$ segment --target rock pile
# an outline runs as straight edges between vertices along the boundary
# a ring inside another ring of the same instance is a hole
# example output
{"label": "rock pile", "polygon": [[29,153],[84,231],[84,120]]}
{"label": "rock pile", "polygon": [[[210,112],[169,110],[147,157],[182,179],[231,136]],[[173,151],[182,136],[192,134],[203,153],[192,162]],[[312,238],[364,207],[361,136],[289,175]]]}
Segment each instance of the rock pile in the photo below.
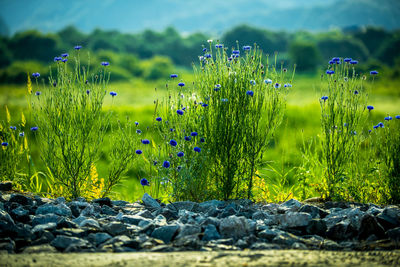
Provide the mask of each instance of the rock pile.
{"label": "rock pile", "polygon": [[248,200],[226,201],[213,200],[201,203],[186,201],[167,204],[160,203],[146,193],[140,202],[112,201],[108,198],[96,199],[88,203],[83,197],[67,203],[64,198],[50,199],[3,192],[0,196],[0,249],[10,253],[59,252],[106,252],[212,250],[265,249],[282,249],[280,248],[343,250],[390,249],[399,248],[400,240],[400,208],[396,206],[381,207],[373,204],[362,204],[329,202],[312,205],[292,199],[281,204],[255,204]]}

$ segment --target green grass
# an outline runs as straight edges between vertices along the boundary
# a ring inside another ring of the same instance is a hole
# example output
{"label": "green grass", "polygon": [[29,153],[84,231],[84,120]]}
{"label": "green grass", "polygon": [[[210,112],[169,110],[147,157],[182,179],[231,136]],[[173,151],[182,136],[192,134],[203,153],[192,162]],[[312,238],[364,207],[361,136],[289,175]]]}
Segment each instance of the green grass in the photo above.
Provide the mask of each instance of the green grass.
{"label": "green grass", "polygon": [[[292,168],[301,165],[301,148],[304,140],[308,140],[320,132],[320,112],[319,99],[321,95],[318,88],[320,82],[320,76],[296,75],[288,97],[287,107],[283,122],[265,154],[264,159],[270,162],[272,166],[283,173],[289,172]],[[139,79],[134,79],[128,82],[110,83],[109,90],[116,91],[118,95],[112,104],[110,97],[106,102],[107,108],[112,108],[115,112],[115,116],[122,118],[127,116],[133,121],[139,121],[143,129],[151,124],[153,116],[154,106],[153,101],[164,96],[166,91],[165,87],[166,81],[147,81]],[[400,114],[400,82],[396,80],[386,80],[378,78],[371,91],[369,103],[375,107],[371,121],[371,126],[382,120],[387,113],[393,116]],[[5,120],[5,110],[3,106],[7,105],[16,121],[20,119],[19,111],[26,110],[27,104],[26,95],[27,91],[26,86],[1,84],[0,89],[0,120]],[[132,201],[139,199],[143,193],[143,189],[138,182],[138,168],[130,170],[122,185],[115,188],[115,197]],[[277,180],[281,179],[280,175],[266,168],[260,171],[260,176],[268,180]],[[107,162],[101,160],[97,166],[100,177],[106,177]],[[187,83],[193,80],[193,75],[189,72],[179,73],[179,79]],[[293,172],[288,174],[286,186],[288,188],[296,182]],[[38,169],[43,170],[41,161],[33,150],[33,158]]]}

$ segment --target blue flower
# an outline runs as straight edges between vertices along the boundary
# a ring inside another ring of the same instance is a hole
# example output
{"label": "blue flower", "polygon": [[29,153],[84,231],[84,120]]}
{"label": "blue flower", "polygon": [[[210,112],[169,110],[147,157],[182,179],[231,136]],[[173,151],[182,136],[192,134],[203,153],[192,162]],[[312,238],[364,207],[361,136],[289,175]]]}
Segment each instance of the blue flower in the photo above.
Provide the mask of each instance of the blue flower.
{"label": "blue flower", "polygon": [[333,70],[328,70],[327,69],[326,74],[331,75],[335,73]]}
{"label": "blue flower", "polygon": [[196,146],[196,148],[195,146],[193,150],[196,152],[201,152],[201,148]]}
{"label": "blue flower", "polygon": [[112,91],[111,90],[110,95],[113,97],[117,95],[117,93],[113,91]]}
{"label": "blue flower", "polygon": [[380,127],[379,124],[378,125],[374,125],[373,128],[376,129]]}
{"label": "blue flower", "polygon": [[292,85],[288,83],[289,84],[285,84],[284,87],[289,88],[287,87],[292,87]]}
{"label": "blue flower", "polygon": [[393,119],[392,118],[391,116],[390,116],[383,118],[386,120],[388,121]]}
{"label": "blue flower", "polygon": [[354,65],[358,64],[358,61],[356,60],[352,60],[351,59],[350,64]]}
{"label": "blue flower", "polygon": [[208,107],[208,104],[204,103],[203,102],[202,107]]}
{"label": "blue flower", "polygon": [[384,124],[381,122],[379,124],[378,122],[378,126],[381,128],[384,128]]}
{"label": "blue flower", "polygon": [[57,62],[62,60],[62,58],[60,57],[54,57],[54,62]]}
{"label": "blue flower", "polygon": [[60,55],[62,56],[61,57],[65,58],[69,56],[69,54],[68,53],[64,53]]}
{"label": "blue flower", "polygon": [[355,131],[351,131],[350,134],[355,135],[357,135],[357,132]]}
{"label": "blue flower", "polygon": [[139,129],[137,129],[136,132],[137,134],[141,134],[143,132]]}
{"label": "blue flower", "polygon": [[86,90],[86,94],[89,95],[90,94],[90,90]]}
{"label": "blue flower", "polygon": [[154,167],[155,166],[156,166],[158,162],[155,160],[153,162]]}
{"label": "blue flower", "polygon": [[215,91],[219,91],[221,87],[221,85],[220,84],[216,84],[214,90]]}
{"label": "blue flower", "polygon": [[163,164],[164,169],[165,168],[169,168],[170,166],[170,162],[168,161],[164,161]]}
{"label": "blue flower", "polygon": [[344,123],[344,127],[347,127],[348,125],[348,123]]}
{"label": "blue flower", "polygon": [[226,98],[222,98],[221,101],[224,102],[228,102],[228,99]]}
{"label": "blue flower", "polygon": [[205,138],[201,138],[200,141],[202,143],[206,142],[205,141]]}
{"label": "blue flower", "polygon": [[158,117],[157,116],[156,121],[161,122],[162,120],[162,118],[161,117]]}
{"label": "blue flower", "polygon": [[378,73],[378,71],[374,70],[372,71],[370,71],[370,75],[377,75]]}
{"label": "blue flower", "polygon": [[144,139],[141,141],[143,145],[144,143],[145,145],[150,144],[150,141],[148,139]]}
{"label": "blue flower", "polygon": [[140,184],[143,186],[149,186],[149,183],[147,179],[146,178],[142,178],[140,181]]}
{"label": "blue flower", "polygon": [[179,115],[183,115],[184,113],[184,111],[179,109],[177,111],[178,116]]}
{"label": "blue flower", "polygon": [[233,49],[232,54],[237,55],[241,54],[240,53],[240,51],[238,50],[234,50]]}
{"label": "blue flower", "polygon": [[328,101],[328,96],[323,96],[322,95],[321,100],[324,100],[324,103],[327,99]]}
{"label": "blue flower", "polygon": [[169,143],[170,145],[175,147],[177,144],[176,140],[172,139],[169,141]]}
{"label": "blue flower", "polygon": [[254,93],[252,90],[250,90],[246,92],[246,94],[252,97],[253,97]]}
{"label": "blue flower", "polygon": [[215,47],[218,48],[222,48],[224,46],[221,44],[216,44]]}
{"label": "blue flower", "polygon": [[272,84],[272,80],[271,79],[267,79],[263,81],[267,84]]}
{"label": "blue flower", "polygon": [[171,73],[170,78],[177,78],[179,76],[176,74],[172,74]]}
{"label": "blue flower", "polygon": [[9,145],[8,142],[3,142],[0,144],[4,147],[7,147]]}
{"label": "blue flower", "polygon": [[64,59],[60,60],[64,63],[68,61],[68,59],[66,58]]}
{"label": "blue flower", "polygon": [[198,133],[196,132],[191,132],[191,136],[193,136],[193,137],[198,135]]}
{"label": "blue flower", "polygon": [[138,126],[139,124],[139,122],[137,121],[135,121],[135,125]]}
{"label": "blue flower", "polygon": [[204,55],[206,59],[207,58],[211,58],[212,56],[212,55],[207,53],[207,54]]}
{"label": "blue flower", "polygon": [[10,126],[11,131],[12,130],[16,130],[17,129],[16,126]]}
{"label": "blue flower", "polygon": [[251,46],[243,46],[243,50],[247,51],[245,50],[251,50]]}
{"label": "blue flower", "polygon": [[101,65],[104,66],[109,66],[109,62],[101,62]]}
{"label": "blue flower", "polygon": [[139,155],[142,154],[142,150],[139,150],[139,149],[134,152]]}
{"label": "blue flower", "polygon": [[254,80],[250,80],[250,84],[252,85],[256,85],[256,82]]}
{"label": "blue flower", "polygon": [[177,155],[179,157],[183,157],[184,156],[184,152],[178,152]]}
{"label": "blue flower", "polygon": [[191,139],[191,137],[190,136],[186,136],[183,138],[187,141],[190,141]]}
{"label": "blue flower", "polygon": [[41,94],[41,92],[40,91],[36,91],[35,94],[36,96],[40,96]]}
{"label": "blue flower", "polygon": [[331,65],[335,63],[333,60],[330,60],[329,63]]}
{"label": "blue flower", "polygon": [[24,137],[25,133],[24,135],[24,132],[20,132],[19,135],[20,137]]}
{"label": "blue flower", "polygon": [[181,82],[177,84],[179,85],[178,86],[182,87],[185,86],[185,83]]}
{"label": "blue flower", "polygon": [[281,86],[279,83],[275,83],[274,86],[276,88],[280,88]]}
{"label": "blue flower", "polygon": [[79,50],[83,47],[79,45],[78,45],[74,47],[75,50]]}
{"label": "blue flower", "polygon": [[207,48],[203,48],[202,50],[203,52],[207,52]]}
{"label": "blue flower", "polygon": [[352,59],[350,58],[346,58],[345,57],[344,62],[348,62],[347,63],[352,61]]}
{"label": "blue flower", "polygon": [[396,115],[395,117],[396,119],[400,119],[400,115]]}
{"label": "blue flower", "polygon": [[368,105],[367,108],[369,111],[373,110],[375,108],[371,105]]}
{"label": "blue flower", "polygon": [[37,73],[32,73],[32,75],[35,79],[36,78],[40,77],[40,73],[36,72]]}
{"label": "blue flower", "polygon": [[340,58],[339,57],[335,57],[331,59],[333,60],[332,61],[336,62],[340,61]]}
{"label": "blue flower", "polygon": [[38,130],[38,128],[39,127],[35,126],[29,129],[33,132],[34,132]]}
{"label": "blue flower", "polygon": [[178,166],[177,169],[177,171],[180,171],[182,168],[182,166]]}
{"label": "blue flower", "polygon": [[354,92],[355,95],[358,95],[359,93],[358,89],[357,91],[356,89]]}
{"label": "blue flower", "polygon": [[169,129],[171,133],[172,132],[175,130],[172,128]]}

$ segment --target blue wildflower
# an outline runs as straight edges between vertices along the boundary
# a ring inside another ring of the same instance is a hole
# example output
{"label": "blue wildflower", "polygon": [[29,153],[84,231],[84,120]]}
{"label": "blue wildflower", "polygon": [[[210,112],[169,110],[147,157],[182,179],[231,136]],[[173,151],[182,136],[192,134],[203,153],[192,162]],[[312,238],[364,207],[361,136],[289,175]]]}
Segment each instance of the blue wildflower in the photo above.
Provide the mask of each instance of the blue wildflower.
{"label": "blue wildflower", "polygon": [[178,116],[179,115],[183,115],[184,113],[184,111],[179,109],[177,111]]}
{"label": "blue wildflower", "polygon": [[208,104],[204,103],[203,102],[202,107],[208,107]]}
{"label": "blue wildflower", "polygon": [[37,73],[32,73],[32,75],[35,79],[36,78],[40,77],[40,73],[36,72]]}
{"label": "blue wildflower", "polygon": [[212,56],[212,55],[208,53],[203,56],[206,58],[211,58]]}
{"label": "blue wildflower", "polygon": [[375,108],[371,105],[368,105],[367,108],[369,111],[373,110]]}
{"label": "blue wildflower", "polygon": [[207,48],[203,48],[202,50],[203,52],[207,52]]}
{"label": "blue wildflower", "polygon": [[243,46],[243,50],[247,51],[245,50],[251,50],[251,46]]}
{"label": "blue wildflower", "polygon": [[155,166],[156,166],[158,162],[155,160],[153,162],[154,167]]}
{"label": "blue wildflower", "polygon": [[140,181],[140,184],[143,186],[149,186],[149,183],[147,179],[146,178],[142,178]]}
{"label": "blue wildflower", "polygon": [[349,132],[353,135],[357,135],[357,133],[358,132],[354,131]]}
{"label": "blue wildflower", "polygon": [[267,79],[263,81],[267,84],[272,84],[272,80],[271,79]]}
{"label": "blue wildflower", "polygon": [[143,132],[139,129],[137,129],[136,132],[137,134],[141,134]]}
{"label": "blue wildflower", "polygon": [[178,152],[177,155],[179,157],[183,157],[184,156],[184,152]]}
{"label": "blue wildflower", "polygon": [[90,94],[90,90],[86,90],[86,94],[89,95]]}
{"label": "blue wildflower", "polygon": [[193,150],[196,152],[201,152],[201,148],[196,146],[196,148],[195,146]]}
{"label": "blue wildflower", "polygon": [[292,87],[292,85],[288,83],[289,84],[285,84],[284,86],[285,88]]}
{"label": "blue wildflower", "polygon": [[29,129],[33,132],[34,132],[38,130],[38,128],[39,127],[35,126]]}
{"label": "blue wildflower", "polygon": [[109,62],[101,62],[101,65],[104,66],[109,66]]}
{"label": "blue wildflower", "polygon": [[222,98],[221,101],[224,102],[228,102],[228,99],[226,98]]}
{"label": "blue wildflower", "polygon": [[354,65],[358,64],[358,61],[356,60],[352,60],[351,59],[350,64]]}
{"label": "blue wildflower", "polygon": [[10,126],[11,131],[12,130],[16,130],[17,129],[16,126]]}
{"label": "blue wildflower", "polygon": [[20,132],[19,135],[20,137],[24,137],[25,136],[24,132]]}
{"label": "blue wildflower", "polygon": [[250,80],[250,84],[252,85],[256,85],[256,82],[254,80]]}
{"label": "blue wildflower", "polygon": [[348,123],[344,123],[344,127],[347,127],[348,125]]}
{"label": "blue wildflower", "polygon": [[373,128],[376,129],[380,127],[379,124],[378,125],[374,125]]}
{"label": "blue wildflower", "polygon": [[220,84],[216,84],[214,90],[215,91],[219,91],[221,87],[221,85]]}
{"label": "blue wildflower", "polygon": [[183,138],[187,141],[190,141],[191,139],[191,137],[190,136],[186,136]]}
{"label": "blue wildflower", "polygon": [[331,59],[333,60],[332,61],[336,62],[340,61],[340,58],[339,57],[335,57]]}
{"label": "blue wildflower", "polygon": [[379,123],[378,124],[380,128],[384,128],[384,124],[381,122]]}
{"label": "blue wildflower", "polygon": [[143,145],[144,143],[145,145],[150,144],[150,141],[148,139],[144,139],[141,141]]}
{"label": "blue wildflower", "polygon": [[240,51],[238,50],[234,50],[233,49],[232,54],[237,55],[241,54],[240,53]]}
{"label": "blue wildflower", "polygon": [[110,95],[113,97],[117,95],[117,93],[113,91],[112,91],[111,90]]}
{"label": "blue wildflower", "polygon": [[275,83],[274,86],[276,88],[280,88],[281,86],[279,83]]}
{"label": "blue wildflower", "polygon": [[69,56],[69,54],[68,53],[64,53],[60,55],[62,56],[61,57],[65,58]]}
{"label": "blue wildflower", "polygon": [[216,44],[215,47],[218,48],[222,48],[224,46],[221,44]]}
{"label": "blue wildflower", "polygon": [[163,164],[164,169],[165,168],[169,168],[170,166],[170,162],[168,161],[164,161]]}
{"label": "blue wildflower", "polygon": [[79,45],[78,45],[74,47],[75,50],[79,50],[83,47]]}
{"label": "blue wildflower", "polygon": [[357,91],[356,89],[354,92],[355,95],[358,95],[359,93],[358,89]]}
{"label": "blue wildflower", "polygon": [[66,58],[61,60],[64,64],[65,63],[69,60]]}
{"label": "blue wildflower", "polygon": [[195,137],[196,136],[199,134],[196,132],[191,132],[191,136]]}
{"label": "blue wildflower", "polygon": [[206,142],[205,141],[205,138],[201,138],[200,141],[202,143]]}
{"label": "blue wildflower", "polygon": [[172,132],[175,130],[172,128],[169,129],[171,133]]}
{"label": "blue wildflower", "polygon": [[370,75],[377,75],[378,73],[378,71],[374,70],[372,71],[370,71]]}
{"label": "blue wildflower", "polygon": [[134,152],[139,155],[142,154],[142,150],[139,150],[139,149]]}
{"label": "blue wildflower", "polygon": [[331,65],[335,63],[333,60],[330,60],[329,63]]}
{"label": "blue wildflower", "polygon": [[157,116],[156,121],[161,122],[162,120],[162,118],[161,117],[158,117]]}
{"label": "blue wildflower", "polygon": [[138,126],[139,124],[139,122],[137,121],[135,121],[135,125]]}
{"label": "blue wildflower", "polygon": [[252,97],[253,97],[254,93],[254,92],[250,90],[246,92],[246,94]]}
{"label": "blue wildflower", "polygon": [[350,58],[346,58],[345,57],[344,62],[348,62],[347,63],[352,61],[352,59]]}
{"label": "blue wildflower", "polygon": [[327,69],[326,74],[331,75],[335,73],[333,70],[328,70]]}
{"label": "blue wildflower", "polygon": [[8,142],[3,142],[0,144],[4,147],[7,147],[9,145]]}
{"label": "blue wildflower", "polygon": [[173,139],[172,138],[169,142],[170,145],[175,147],[177,145],[177,141]]}
{"label": "blue wildflower", "polygon": [[328,101],[328,96],[322,96],[321,99],[322,100],[325,102],[327,99]]}
{"label": "blue wildflower", "polygon": [[41,92],[40,91],[36,91],[35,94],[36,96],[40,96],[41,94]]}
{"label": "blue wildflower", "polygon": [[179,76],[176,74],[172,74],[171,73],[170,78],[177,78]]}
{"label": "blue wildflower", "polygon": [[390,116],[383,118],[386,120],[388,121],[393,119],[392,118],[391,116]]}
{"label": "blue wildflower", "polygon": [[182,87],[185,86],[185,83],[181,82],[177,84],[179,85],[178,86]]}
{"label": "blue wildflower", "polygon": [[62,60],[62,58],[60,57],[54,57],[54,62],[57,62]]}
{"label": "blue wildflower", "polygon": [[400,119],[400,115],[396,115],[395,117],[396,119]]}

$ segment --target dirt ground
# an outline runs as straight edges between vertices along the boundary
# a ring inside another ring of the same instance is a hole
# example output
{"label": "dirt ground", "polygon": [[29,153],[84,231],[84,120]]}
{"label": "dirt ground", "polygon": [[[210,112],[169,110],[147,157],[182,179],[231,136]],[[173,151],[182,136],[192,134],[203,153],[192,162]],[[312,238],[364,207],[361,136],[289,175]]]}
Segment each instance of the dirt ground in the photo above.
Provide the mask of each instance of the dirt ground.
{"label": "dirt ground", "polygon": [[146,266],[171,266],[175,267],[188,266],[301,266],[341,266],[400,266],[400,250],[390,251],[346,252],[339,251],[281,250],[266,250],[262,251],[186,252],[160,253],[153,252],[123,253],[71,253],[67,254],[57,253],[17,254],[0,254],[0,266],[66,266],[70,267],[79,266],[135,266],[139,267]]}

